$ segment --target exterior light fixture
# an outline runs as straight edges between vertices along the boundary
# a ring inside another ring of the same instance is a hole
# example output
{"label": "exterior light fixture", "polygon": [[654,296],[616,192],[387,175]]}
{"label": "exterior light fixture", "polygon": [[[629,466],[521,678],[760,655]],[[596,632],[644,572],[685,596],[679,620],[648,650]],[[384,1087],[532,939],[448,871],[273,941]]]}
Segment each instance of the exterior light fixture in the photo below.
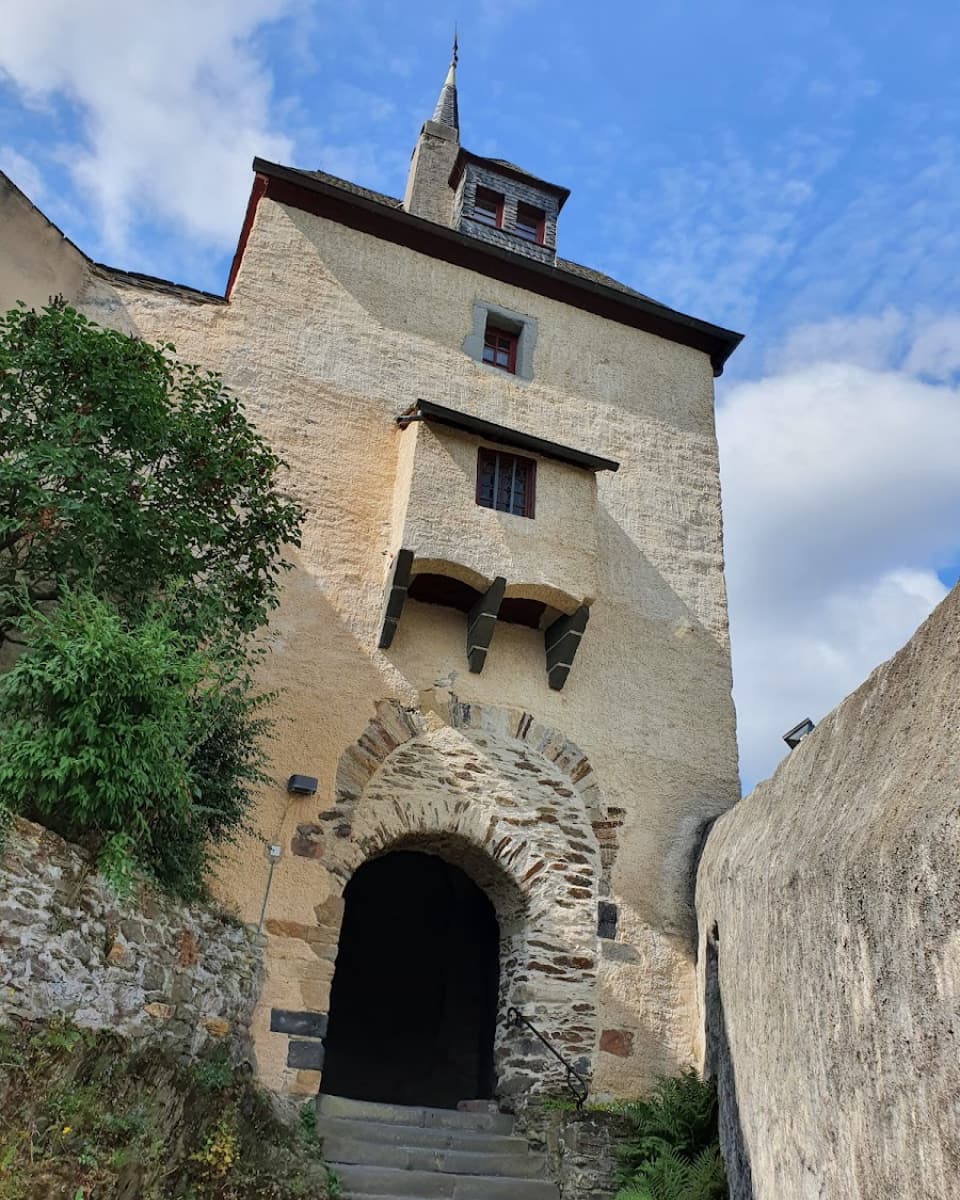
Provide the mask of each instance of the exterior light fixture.
{"label": "exterior light fixture", "polygon": [[810,718],[806,718],[786,733],[783,735],[783,739],[791,750],[795,748],[800,742],[805,737],[813,731],[815,727],[814,723]]}
{"label": "exterior light fixture", "polygon": [[317,778],[298,774],[292,774],[287,781],[287,792],[294,795],[311,796],[316,794],[318,783]]}

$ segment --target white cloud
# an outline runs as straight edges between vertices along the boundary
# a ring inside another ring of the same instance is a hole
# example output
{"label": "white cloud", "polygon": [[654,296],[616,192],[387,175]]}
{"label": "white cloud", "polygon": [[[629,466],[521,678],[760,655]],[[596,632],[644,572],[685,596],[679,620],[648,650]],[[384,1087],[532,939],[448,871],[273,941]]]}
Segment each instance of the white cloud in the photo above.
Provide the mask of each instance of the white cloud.
{"label": "white cloud", "polygon": [[[790,339],[793,347],[826,348],[832,361],[818,361],[730,389],[718,412],[736,695],[741,735],[742,772],[748,785],[769,773],[785,749],[779,735],[805,716],[820,717],[860,683],[873,667],[894,652],[945,593],[934,569],[951,559],[960,543],[960,476],[956,464],[960,435],[960,390],[917,378],[900,369],[869,367],[836,359],[843,347],[863,361],[882,360],[879,334],[912,328],[914,320],[887,313],[873,322],[829,322],[820,335],[811,327]],[[899,356],[910,360],[909,340],[901,344]],[[914,347],[924,341],[921,329],[912,335]]]}
{"label": "white cloud", "polygon": [[291,140],[274,128],[270,113],[272,80],[251,38],[264,24],[295,13],[300,0],[168,0],[163,4],[132,4],[114,0],[79,5],[72,0],[47,0],[42,4],[19,6],[6,14],[0,48],[0,71],[15,86],[25,104],[41,105],[64,99],[79,112],[83,144],[61,146],[56,153],[95,212],[104,251],[125,260],[136,253],[136,228],[153,220],[173,225],[188,237],[224,248],[236,236],[251,181],[250,164],[254,154],[284,159],[292,154]]}
{"label": "white cloud", "polygon": [[960,314],[954,314],[932,322],[919,332],[908,354],[904,366],[908,370],[935,380],[945,381],[960,373]]}
{"label": "white cloud", "polygon": [[39,206],[43,204],[46,194],[46,190],[40,173],[35,164],[11,147],[0,145],[0,170],[16,183],[20,190],[27,194],[33,203]]}
{"label": "white cloud", "polygon": [[905,315],[891,307],[880,314],[841,318],[801,325],[791,331],[782,345],[775,348],[768,356],[768,365],[781,372],[800,368],[811,363],[837,362],[881,369],[894,365],[899,357],[908,325]]}
{"label": "white cloud", "polygon": [[861,683],[871,671],[903,644],[947,592],[934,572],[900,568],[867,582],[810,596],[804,612],[734,607],[734,659],[741,770],[746,789],[770,774],[787,749],[781,735],[808,716],[818,721]]}

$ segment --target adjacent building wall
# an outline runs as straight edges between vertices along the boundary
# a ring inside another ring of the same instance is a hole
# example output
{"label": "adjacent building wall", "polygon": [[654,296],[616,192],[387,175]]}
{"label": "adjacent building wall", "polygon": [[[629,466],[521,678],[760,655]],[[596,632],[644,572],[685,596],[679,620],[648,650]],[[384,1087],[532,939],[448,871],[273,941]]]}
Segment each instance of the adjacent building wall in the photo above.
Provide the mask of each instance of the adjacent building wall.
{"label": "adjacent building wall", "polygon": [[714,825],[702,859],[697,890],[710,1038],[707,1063],[718,1073],[724,1113],[723,1141],[735,1200],[864,1200],[898,1196],[946,1200],[960,1191],[960,685],[960,589],[955,589],[904,648],[878,670],[794,750],[775,775]]}
{"label": "adjacent building wall", "polygon": [[109,301],[112,291],[110,284],[100,277],[91,261],[19,190],[7,176],[0,172],[0,313],[8,311],[19,302],[38,308],[47,304],[52,297],[61,296],[104,324],[111,325],[128,333],[134,332],[122,309]]}

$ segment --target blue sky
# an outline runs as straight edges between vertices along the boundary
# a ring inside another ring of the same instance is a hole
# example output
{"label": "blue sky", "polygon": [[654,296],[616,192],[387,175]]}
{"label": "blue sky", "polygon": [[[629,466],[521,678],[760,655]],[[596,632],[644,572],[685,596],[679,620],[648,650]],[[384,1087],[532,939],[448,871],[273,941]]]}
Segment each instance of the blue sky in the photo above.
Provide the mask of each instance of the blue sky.
{"label": "blue sky", "polygon": [[807,714],[817,719],[901,643],[957,577],[960,548],[960,235],[956,212],[960,198],[960,12],[952,0],[778,3],[690,0],[671,5],[527,0],[474,0],[474,4],[305,0],[167,0],[163,5],[47,0],[7,14],[0,52],[0,166],[85,250],[103,261],[221,290],[249,189],[252,154],[331,171],[395,195],[401,193],[411,146],[442,82],[455,17],[461,34],[460,102],[463,140],[471,149],[508,158],[573,190],[560,224],[561,254],[609,272],[658,299],[748,334],[717,388],[735,677],[746,785],[769,773],[783,750],[779,735]]}

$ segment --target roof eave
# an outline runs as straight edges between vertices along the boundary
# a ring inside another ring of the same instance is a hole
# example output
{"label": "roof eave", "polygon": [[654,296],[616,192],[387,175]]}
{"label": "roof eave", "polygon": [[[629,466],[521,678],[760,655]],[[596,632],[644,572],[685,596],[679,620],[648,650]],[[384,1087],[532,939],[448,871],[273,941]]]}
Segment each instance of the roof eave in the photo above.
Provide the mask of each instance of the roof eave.
{"label": "roof eave", "polygon": [[[527,289],[549,295],[564,292],[563,301],[698,350],[709,356],[716,377],[722,374],[724,364],[742,340],[743,335],[592,280],[588,280],[432,222],[401,209],[392,208],[311,177],[301,171],[255,157],[253,167],[257,174],[328,201],[341,212],[332,219],[342,219],[350,209],[364,214],[379,223],[380,235],[396,241],[417,242],[416,248],[436,257],[449,257],[451,261],[468,260],[472,268],[495,277],[516,276]],[[271,198],[298,208],[295,198],[287,194],[282,198],[277,194]]]}
{"label": "roof eave", "polygon": [[443,425],[495,443],[519,449],[593,472],[604,470],[616,472],[620,465],[618,461],[595,455],[570,447],[422,399],[418,399],[415,405],[397,418],[397,423],[404,427],[412,421],[422,420]]}

